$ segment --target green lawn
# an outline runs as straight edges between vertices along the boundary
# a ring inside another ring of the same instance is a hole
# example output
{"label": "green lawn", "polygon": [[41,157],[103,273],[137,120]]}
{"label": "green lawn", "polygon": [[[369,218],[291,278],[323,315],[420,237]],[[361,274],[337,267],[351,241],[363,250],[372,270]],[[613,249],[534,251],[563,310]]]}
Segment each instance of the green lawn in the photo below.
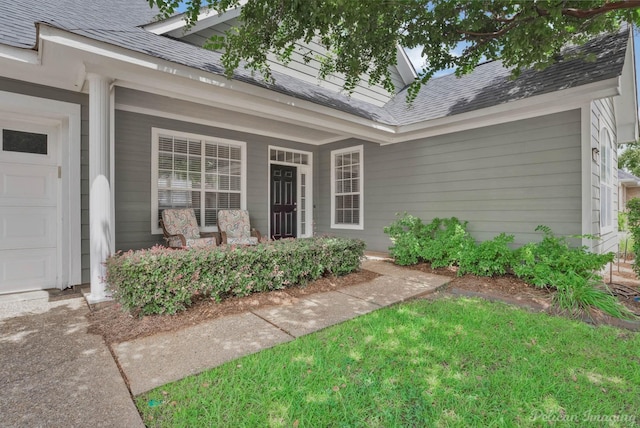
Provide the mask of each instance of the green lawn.
{"label": "green lawn", "polygon": [[640,334],[611,328],[595,328],[580,322],[524,311],[507,305],[471,299],[448,299],[433,302],[421,300],[384,309],[160,388],[138,397],[137,404],[147,426],[194,427],[266,427],[270,426],[329,427],[401,427],[443,426],[447,427],[558,426],[640,426]]}

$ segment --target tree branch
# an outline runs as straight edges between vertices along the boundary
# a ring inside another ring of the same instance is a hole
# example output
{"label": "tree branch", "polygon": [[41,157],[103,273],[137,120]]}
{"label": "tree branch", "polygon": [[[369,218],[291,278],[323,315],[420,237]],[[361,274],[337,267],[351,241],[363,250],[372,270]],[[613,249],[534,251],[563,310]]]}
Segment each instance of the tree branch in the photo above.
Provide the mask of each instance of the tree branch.
{"label": "tree branch", "polygon": [[[640,0],[626,0],[612,3],[606,3],[600,7],[588,9],[566,8],[562,8],[562,15],[569,16],[581,19],[585,19],[600,15],[614,10],[631,9],[640,7]],[[541,12],[546,12],[546,16],[550,12],[542,10]]]}
{"label": "tree branch", "polygon": [[[617,2],[607,3],[599,7],[588,9],[566,8],[561,9],[561,15],[582,19],[588,19],[617,10],[640,8],[640,0],[625,0]],[[458,31],[460,34],[474,38],[489,39],[495,39],[501,37],[516,26],[534,20],[534,17],[529,17],[518,21],[519,13],[510,18],[495,17],[494,21],[507,24],[498,30],[491,32]],[[541,9],[536,5],[536,11],[540,17],[551,16],[550,10]]]}

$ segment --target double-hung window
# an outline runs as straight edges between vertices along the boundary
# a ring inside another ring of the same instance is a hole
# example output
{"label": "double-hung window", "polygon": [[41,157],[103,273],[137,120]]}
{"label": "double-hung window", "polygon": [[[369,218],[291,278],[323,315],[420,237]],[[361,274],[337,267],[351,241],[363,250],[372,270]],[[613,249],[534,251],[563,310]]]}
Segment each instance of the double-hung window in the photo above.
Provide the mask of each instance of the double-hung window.
{"label": "double-hung window", "polygon": [[358,146],[345,149],[331,151],[331,228],[354,229],[363,229],[363,220],[364,216],[363,205],[363,146]]}
{"label": "double-hung window", "polygon": [[170,208],[193,208],[201,230],[206,231],[217,230],[217,212],[221,209],[244,209],[246,197],[246,143],[199,135],[153,128],[152,133],[152,200],[151,219],[152,233],[162,233],[158,223],[163,209]]}
{"label": "double-hung window", "polygon": [[600,169],[600,218],[601,234],[608,233],[613,231],[613,187],[614,183],[613,176],[613,157],[614,151],[612,138],[607,128],[603,127],[600,132],[600,154],[601,158]]}

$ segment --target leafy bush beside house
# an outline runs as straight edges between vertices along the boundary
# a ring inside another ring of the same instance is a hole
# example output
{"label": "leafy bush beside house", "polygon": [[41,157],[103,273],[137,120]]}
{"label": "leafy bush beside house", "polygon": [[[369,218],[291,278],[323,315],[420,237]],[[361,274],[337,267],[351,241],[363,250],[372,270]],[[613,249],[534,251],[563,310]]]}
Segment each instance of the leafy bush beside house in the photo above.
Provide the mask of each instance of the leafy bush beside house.
{"label": "leafy bush beside house", "polygon": [[[384,230],[390,237],[393,244],[389,251],[399,265],[411,265],[422,261],[431,263],[432,267],[459,266],[458,275],[469,273],[481,276],[503,275],[511,271],[518,277],[535,286],[555,289],[553,300],[557,306],[572,313],[578,313],[590,307],[595,307],[613,316],[620,317],[632,317],[631,313],[609,292],[598,273],[602,271],[605,265],[613,261],[614,253],[595,254],[588,251],[586,247],[571,247],[567,238],[555,236],[547,226],[538,226],[535,230],[544,233],[541,242],[527,244],[516,250],[510,248],[515,236],[503,233],[489,241],[477,244],[466,230],[467,222],[461,222],[457,219],[435,219],[428,225],[420,219],[405,213]],[[640,202],[639,198],[637,224],[640,235]],[[630,226],[632,217],[630,213]]]}
{"label": "leafy bush beside house", "polygon": [[291,286],[302,285],[326,275],[343,275],[359,269],[365,246],[362,240],[328,237],[314,238],[276,241],[249,247],[237,247],[229,246],[184,250],[174,250],[158,246],[145,250],[130,251],[116,254],[107,260],[107,282],[115,297],[126,309],[141,314],[172,314],[187,308],[197,296],[219,300],[226,296],[243,296],[256,292],[280,289]]}
{"label": "leafy bush beside house", "polygon": [[[628,211],[627,218],[627,226],[631,235],[633,243],[632,250],[635,255],[640,254],[640,198],[631,198],[626,205]],[[633,268],[637,275],[640,275],[640,266],[636,257],[633,263]]]}

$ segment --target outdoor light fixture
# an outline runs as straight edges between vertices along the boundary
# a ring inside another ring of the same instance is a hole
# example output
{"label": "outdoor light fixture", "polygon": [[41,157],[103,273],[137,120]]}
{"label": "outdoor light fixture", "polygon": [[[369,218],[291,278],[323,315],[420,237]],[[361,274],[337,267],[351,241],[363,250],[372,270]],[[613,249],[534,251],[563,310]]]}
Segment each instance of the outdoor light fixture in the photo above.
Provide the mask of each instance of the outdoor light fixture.
{"label": "outdoor light fixture", "polygon": [[595,162],[599,161],[598,160],[599,154],[600,152],[598,148],[597,147],[593,147],[592,150],[592,160]]}

